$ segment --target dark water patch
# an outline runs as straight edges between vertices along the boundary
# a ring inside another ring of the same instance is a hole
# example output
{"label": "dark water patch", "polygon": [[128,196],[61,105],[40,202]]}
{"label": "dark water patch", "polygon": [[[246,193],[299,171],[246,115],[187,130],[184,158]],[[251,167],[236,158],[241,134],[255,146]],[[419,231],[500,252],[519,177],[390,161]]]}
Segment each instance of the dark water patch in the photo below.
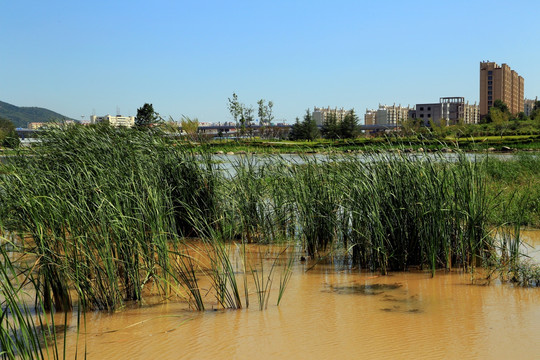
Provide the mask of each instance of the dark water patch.
{"label": "dark water patch", "polygon": [[390,308],[390,307],[381,308],[380,310],[384,312],[400,313],[413,314],[420,313],[424,313],[422,312],[424,311],[419,308],[414,308],[404,309],[399,306],[394,306]]}
{"label": "dark water patch", "polygon": [[363,284],[361,285],[357,284],[341,286],[331,286],[331,291],[340,294],[347,294],[370,295],[378,295],[382,294],[387,291],[395,290],[403,286],[399,283],[392,284],[368,284],[370,285]]}

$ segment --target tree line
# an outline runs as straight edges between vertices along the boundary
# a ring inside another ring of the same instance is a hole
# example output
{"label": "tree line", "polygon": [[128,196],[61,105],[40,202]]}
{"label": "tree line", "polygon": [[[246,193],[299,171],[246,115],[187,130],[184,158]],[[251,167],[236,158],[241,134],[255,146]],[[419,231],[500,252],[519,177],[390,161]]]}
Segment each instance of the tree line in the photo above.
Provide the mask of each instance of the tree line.
{"label": "tree line", "polygon": [[336,112],[330,112],[325,115],[320,130],[312,114],[308,108],[301,122],[297,116],[295,123],[292,127],[289,136],[289,140],[306,140],[311,141],[318,138],[335,139],[348,139],[355,138],[360,134],[358,117],[353,109],[347,112],[345,116],[339,120]]}

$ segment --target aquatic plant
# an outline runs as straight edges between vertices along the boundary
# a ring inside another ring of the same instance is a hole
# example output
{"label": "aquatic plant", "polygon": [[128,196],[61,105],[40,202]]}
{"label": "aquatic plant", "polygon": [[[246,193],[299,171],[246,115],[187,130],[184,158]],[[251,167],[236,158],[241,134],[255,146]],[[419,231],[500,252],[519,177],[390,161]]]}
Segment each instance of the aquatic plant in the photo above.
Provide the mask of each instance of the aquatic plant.
{"label": "aquatic plant", "polygon": [[[12,158],[12,173],[4,177],[0,187],[4,206],[2,216],[6,228],[30,235],[30,241],[26,242],[27,251],[35,253],[40,261],[38,283],[47,309],[68,310],[72,302],[69,289],[74,288],[84,307],[111,310],[122,307],[125,301],[141,300],[144,287],[151,285],[160,293],[167,294],[173,273],[171,269],[169,247],[185,235],[196,235],[195,221],[203,217],[210,226],[216,226],[212,220],[217,212],[214,199],[212,168],[204,166],[192,152],[171,146],[165,138],[146,132],[114,129],[106,126],[87,128],[77,126],[45,132],[42,145],[34,149],[31,156],[24,155]],[[197,227],[200,233],[208,232],[206,228]]]}
{"label": "aquatic plant", "polygon": [[[66,348],[59,345],[59,337],[63,336],[65,341],[67,317],[64,317],[64,324],[55,324],[54,316],[46,314],[44,304],[39,297],[33,306],[28,302],[36,288],[36,281],[33,270],[37,264],[26,257],[18,258],[13,255],[21,253],[20,249],[8,239],[1,238],[0,251],[0,304],[1,308],[0,319],[0,359],[56,359],[65,358]],[[28,263],[30,268],[20,267],[19,263]]]}

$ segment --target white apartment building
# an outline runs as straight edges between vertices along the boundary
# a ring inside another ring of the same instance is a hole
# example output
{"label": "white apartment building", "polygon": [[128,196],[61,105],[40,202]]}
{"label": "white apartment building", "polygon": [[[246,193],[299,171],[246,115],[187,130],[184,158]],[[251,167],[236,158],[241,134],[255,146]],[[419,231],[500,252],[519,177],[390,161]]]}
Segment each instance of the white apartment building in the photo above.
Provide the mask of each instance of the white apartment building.
{"label": "white apartment building", "polygon": [[114,127],[125,127],[130,128],[135,125],[135,116],[125,116],[119,115],[115,116],[107,115],[103,116],[99,116],[91,115],[90,120],[91,124],[94,124],[102,122],[106,122],[110,125]]}
{"label": "white apartment building", "polygon": [[537,97],[535,100],[529,99],[525,99],[524,102],[524,108],[523,110],[526,116],[530,116],[532,112],[534,109],[534,105],[537,100]]}
{"label": "white apartment building", "polygon": [[329,107],[325,108],[321,108],[315,107],[314,108],[312,115],[313,120],[315,120],[318,126],[322,126],[325,122],[326,118],[329,114],[335,114],[338,123],[341,122],[350,110],[344,110],[343,108],[339,109],[337,107],[333,109]]}
{"label": "white apartment building", "polygon": [[464,104],[463,121],[466,124],[478,124],[480,121],[480,108],[476,103],[476,102],[472,105],[471,105],[467,102],[468,103]]}
{"label": "white apartment building", "polygon": [[385,105],[379,104],[378,110],[372,109],[366,109],[366,112],[364,116],[365,124],[368,125],[396,125],[403,121],[408,119],[410,111],[412,111],[415,109],[408,106],[406,107],[400,105],[396,106],[395,104],[391,105]]}

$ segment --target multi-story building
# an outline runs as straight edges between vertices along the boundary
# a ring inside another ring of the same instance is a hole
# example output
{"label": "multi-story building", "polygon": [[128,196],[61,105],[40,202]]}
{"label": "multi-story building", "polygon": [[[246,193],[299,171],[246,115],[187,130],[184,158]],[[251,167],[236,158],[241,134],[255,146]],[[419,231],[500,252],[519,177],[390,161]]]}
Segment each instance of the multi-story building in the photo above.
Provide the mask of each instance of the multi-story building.
{"label": "multi-story building", "polygon": [[478,124],[480,121],[480,115],[479,106],[475,103],[471,105],[467,102],[464,106],[463,117],[463,123],[466,124]]}
{"label": "multi-story building", "polygon": [[337,107],[333,109],[329,107],[325,108],[321,108],[315,107],[314,108],[312,115],[313,120],[315,120],[318,126],[322,126],[324,123],[329,114],[334,114],[336,117],[338,123],[342,121],[343,119],[351,110],[344,110],[343,108],[339,109]]}
{"label": "multi-story building", "polygon": [[429,126],[431,120],[435,125],[440,125],[443,119],[447,125],[454,125],[462,121],[467,124],[475,124],[479,122],[479,109],[476,103],[473,105],[469,105],[469,102],[465,103],[465,99],[462,97],[441,97],[438,103],[434,103],[416,104],[416,110],[415,117],[422,120],[425,126]]}
{"label": "multi-story building", "polygon": [[47,123],[43,122],[30,122],[29,124],[28,122],[27,128],[31,130],[36,130],[41,128],[47,125]]}
{"label": "multi-story building", "polygon": [[57,120],[59,121],[39,122],[32,122],[28,123],[27,128],[32,130],[36,130],[44,128],[58,127],[62,125],[68,125],[73,124],[76,122],[72,120]]}
{"label": "multi-story building", "polygon": [[135,124],[135,116],[124,116],[120,115],[114,116],[109,115],[103,116],[98,116],[92,115],[90,118],[91,124],[94,124],[102,122],[106,122],[110,125],[114,127],[125,127],[132,128]]}
{"label": "multi-story building", "polygon": [[520,76],[506,64],[498,65],[494,62],[480,62],[480,117],[486,116],[496,100],[500,100],[505,103],[512,114],[516,115],[524,109],[524,79]]}
{"label": "multi-story building", "polygon": [[410,111],[415,109],[408,106],[404,107],[400,105],[396,106],[395,104],[391,105],[384,105],[380,104],[377,110],[371,109],[373,110],[367,109],[364,117],[366,125],[397,125],[404,120],[408,119]]}
{"label": "multi-story building", "polygon": [[376,117],[377,111],[375,110],[366,109],[366,112],[364,116],[364,124],[367,125],[374,125],[376,122]]}
{"label": "multi-story building", "polygon": [[523,112],[524,112],[526,116],[530,116],[532,113],[534,109],[535,102],[536,102],[538,98],[534,99],[536,100],[528,99],[524,99],[524,105]]}

